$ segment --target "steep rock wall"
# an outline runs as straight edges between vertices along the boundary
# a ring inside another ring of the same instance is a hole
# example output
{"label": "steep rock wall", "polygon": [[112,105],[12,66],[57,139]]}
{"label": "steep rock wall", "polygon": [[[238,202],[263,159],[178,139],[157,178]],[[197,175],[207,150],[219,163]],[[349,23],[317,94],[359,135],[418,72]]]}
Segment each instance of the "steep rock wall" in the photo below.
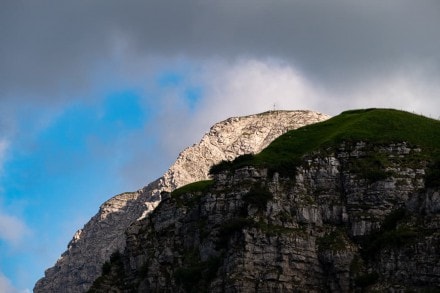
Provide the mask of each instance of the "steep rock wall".
{"label": "steep rock wall", "polygon": [[125,246],[125,231],[130,224],[138,219],[143,218],[157,206],[161,199],[161,192],[168,191],[192,182],[207,179],[210,166],[223,160],[231,160],[242,154],[259,152],[277,137],[289,130],[328,119],[327,115],[310,111],[271,111],[265,113],[242,117],[234,117],[216,124],[205,134],[200,142],[184,150],[178,157],[176,161],[163,176],[141,189],[135,192],[120,194],[110,199],[101,206],[98,213],[80,230],[75,234],[67,249],[52,268],[46,270],[45,277],[38,281],[33,292],[86,292],[94,280],[101,274],[102,266],[110,257],[115,250],[123,251]]}
{"label": "steep rock wall", "polygon": [[439,187],[425,187],[428,164],[419,154],[423,151],[404,142],[383,146],[358,143],[343,143],[335,150],[320,151],[305,157],[300,165],[293,166],[290,177],[280,177],[278,173],[268,174],[267,170],[249,167],[217,174],[213,182],[205,182],[187,193],[177,192],[166,194],[157,209],[147,217],[131,225],[127,232],[127,245],[123,254],[115,254],[105,274],[96,280],[91,292],[184,292],[324,292],[361,292],[368,290],[379,292],[399,292],[440,290],[440,203]]}

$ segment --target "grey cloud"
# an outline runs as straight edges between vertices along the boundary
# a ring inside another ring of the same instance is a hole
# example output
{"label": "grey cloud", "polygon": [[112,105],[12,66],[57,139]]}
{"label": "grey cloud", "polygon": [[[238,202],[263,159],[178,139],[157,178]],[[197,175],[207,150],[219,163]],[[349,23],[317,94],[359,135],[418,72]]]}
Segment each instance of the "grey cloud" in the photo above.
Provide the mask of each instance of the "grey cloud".
{"label": "grey cloud", "polygon": [[432,64],[429,74],[439,74],[440,46],[437,30],[440,25],[440,4],[436,1],[370,1],[366,2],[341,0],[335,1],[258,1],[251,0],[225,1],[45,1],[3,1],[0,10],[0,95],[29,92],[44,99],[55,92],[60,99],[67,88],[71,90],[88,87],[99,66],[114,62],[114,50],[120,42],[125,42],[130,49],[128,58],[134,62],[144,56],[184,56],[197,59],[216,57],[233,58],[247,56],[254,58],[271,56],[286,60],[298,67],[313,79],[329,84],[365,78],[375,73],[386,73],[403,64],[426,62]]}

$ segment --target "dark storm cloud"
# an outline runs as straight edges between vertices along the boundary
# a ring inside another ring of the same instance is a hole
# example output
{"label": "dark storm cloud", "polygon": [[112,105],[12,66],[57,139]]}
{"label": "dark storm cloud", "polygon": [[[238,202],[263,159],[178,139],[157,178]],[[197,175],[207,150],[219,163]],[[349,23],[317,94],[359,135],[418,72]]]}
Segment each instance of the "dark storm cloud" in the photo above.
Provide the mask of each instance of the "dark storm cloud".
{"label": "dark storm cloud", "polygon": [[[0,97],[30,94],[50,99],[50,94],[57,93],[59,98],[64,91],[84,88],[88,86],[100,66],[113,63],[118,56],[115,51],[121,43],[128,48],[129,56],[124,56],[124,61],[136,63],[137,58],[161,56],[182,56],[196,59],[249,57],[253,58],[272,57],[283,59],[300,68],[311,78],[327,83],[361,79],[375,73],[381,73],[416,64],[424,64],[431,75],[439,73],[440,43],[438,32],[440,25],[440,3],[436,1],[285,1],[259,1],[251,0],[229,1],[83,1],[27,1],[5,0],[0,5]],[[109,70],[119,70],[108,65]]]}

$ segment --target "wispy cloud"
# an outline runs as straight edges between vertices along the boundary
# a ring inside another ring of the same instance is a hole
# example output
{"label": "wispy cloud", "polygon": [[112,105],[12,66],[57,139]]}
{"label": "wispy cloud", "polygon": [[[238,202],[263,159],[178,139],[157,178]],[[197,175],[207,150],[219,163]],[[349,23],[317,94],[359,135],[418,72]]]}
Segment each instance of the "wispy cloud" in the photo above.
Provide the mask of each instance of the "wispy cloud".
{"label": "wispy cloud", "polygon": [[374,107],[385,107],[401,109],[417,112],[429,116],[440,116],[440,106],[440,85],[431,78],[425,78],[431,74],[429,69],[422,67],[401,68],[387,72],[378,72],[374,75],[367,77],[361,82],[341,86],[330,87],[313,79],[313,76],[290,63],[272,59],[242,59],[238,62],[230,63],[225,61],[206,66],[201,79],[206,97],[200,105],[200,116],[212,117],[214,121],[221,118],[222,113],[228,113],[232,115],[240,115],[269,110],[274,106],[280,109],[308,109],[334,115],[348,109]]}
{"label": "wispy cloud", "polygon": [[206,97],[202,106],[204,111],[208,111],[210,116],[217,111],[216,120],[220,118],[221,113],[229,113],[235,115],[239,115],[250,114],[263,111],[271,110],[274,106],[279,109],[316,109],[319,95],[318,86],[312,85],[304,73],[288,63],[280,60],[272,59],[250,59],[241,59],[235,63],[225,62],[217,64],[208,65],[205,70],[204,76],[202,81],[206,88]]}
{"label": "wispy cloud", "polygon": [[20,243],[29,232],[29,229],[23,221],[15,216],[9,215],[0,210],[0,239],[5,241],[12,246],[16,246],[20,244]]}
{"label": "wispy cloud", "polygon": [[4,275],[0,271],[0,292],[5,293],[25,293],[30,292],[27,290],[21,291],[15,288],[14,287],[9,279]]}

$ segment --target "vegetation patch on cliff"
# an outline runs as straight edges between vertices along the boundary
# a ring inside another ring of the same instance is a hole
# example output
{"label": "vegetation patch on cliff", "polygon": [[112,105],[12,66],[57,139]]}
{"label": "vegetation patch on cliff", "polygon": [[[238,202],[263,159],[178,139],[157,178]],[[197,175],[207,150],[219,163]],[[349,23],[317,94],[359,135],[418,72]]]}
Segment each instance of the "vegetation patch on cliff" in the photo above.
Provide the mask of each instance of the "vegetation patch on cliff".
{"label": "vegetation patch on cliff", "polygon": [[317,239],[318,250],[321,251],[328,251],[326,250],[335,251],[342,251],[347,249],[347,244],[346,237],[343,231],[337,229],[333,231],[324,235],[324,236]]}
{"label": "vegetation patch on cliff", "polygon": [[258,185],[254,185],[250,190],[250,191],[243,196],[243,201],[255,207],[260,211],[262,211],[266,210],[266,208],[268,201],[272,200],[273,196],[271,192],[266,188]]}
{"label": "vegetation patch on cliff", "polygon": [[201,261],[199,258],[198,252],[194,251],[188,253],[184,259],[184,265],[176,269],[174,273],[174,277],[177,283],[183,287],[186,292],[207,292],[210,281],[215,277],[218,270],[221,264],[221,258],[212,256],[207,261]]}
{"label": "vegetation patch on cliff", "polygon": [[201,192],[205,191],[213,185],[213,180],[202,180],[204,181],[200,181],[188,184],[177,189],[171,192],[171,196],[175,198],[179,197],[184,194],[194,192]]}
{"label": "vegetation patch on cliff", "polygon": [[109,260],[104,263],[102,267],[102,275],[94,281],[93,286],[86,292],[93,293],[107,292],[106,288],[107,286],[110,288],[116,284],[123,284],[123,279],[125,275],[121,254],[118,250],[111,255]]}
{"label": "vegetation patch on cliff", "polygon": [[217,174],[224,171],[232,171],[236,169],[247,165],[253,160],[254,156],[255,155],[249,154],[245,154],[235,158],[234,160],[230,161],[227,160],[223,160],[219,163],[212,166],[211,167],[209,171],[209,174],[214,175],[212,174]]}
{"label": "vegetation patch on cliff", "polygon": [[402,208],[393,211],[383,221],[380,229],[367,236],[364,242],[362,253],[365,258],[369,258],[379,253],[381,249],[388,247],[391,248],[398,247],[409,244],[420,236],[419,232],[410,227],[405,224],[405,220],[409,217],[409,212]]}
{"label": "vegetation patch on cliff", "polygon": [[199,201],[201,197],[203,192],[205,192],[214,184],[214,180],[204,180],[202,181],[194,182],[181,187],[171,192],[171,198],[175,199],[179,206],[185,205],[186,206],[192,206]]}
{"label": "vegetation patch on cliff", "polygon": [[354,281],[355,281],[356,286],[358,286],[362,288],[364,288],[374,284],[378,281],[379,277],[379,274],[375,272],[370,273],[364,274],[357,276]]}
{"label": "vegetation patch on cliff", "polygon": [[389,178],[393,173],[386,170],[387,166],[390,166],[390,162],[388,157],[384,154],[379,152],[375,147],[371,148],[367,147],[363,150],[366,154],[356,160],[352,160],[350,166],[350,171],[367,180],[371,183]]}
{"label": "vegetation patch on cliff", "polygon": [[258,224],[257,223],[251,219],[245,218],[233,218],[229,220],[224,222],[220,227],[218,235],[217,246],[218,249],[226,248],[228,244],[229,240],[232,236],[234,234],[241,231],[245,228],[249,228],[254,227]]}
{"label": "vegetation patch on cliff", "polygon": [[440,186],[440,160],[436,160],[435,162],[431,163],[428,167],[427,173],[426,175],[425,186],[428,188],[439,188]]}

